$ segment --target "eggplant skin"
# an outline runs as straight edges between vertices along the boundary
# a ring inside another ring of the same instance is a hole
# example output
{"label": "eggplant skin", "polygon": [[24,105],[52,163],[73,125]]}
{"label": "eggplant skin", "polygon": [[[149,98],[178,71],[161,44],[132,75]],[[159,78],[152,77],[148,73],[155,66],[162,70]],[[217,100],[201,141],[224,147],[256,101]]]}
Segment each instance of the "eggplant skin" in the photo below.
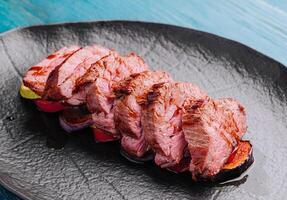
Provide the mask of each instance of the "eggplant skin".
{"label": "eggplant skin", "polygon": [[123,157],[131,162],[138,164],[142,164],[146,163],[151,162],[154,160],[154,153],[153,153],[150,151],[149,151],[142,157],[135,157],[130,155],[126,152],[125,151],[125,150],[121,148],[120,153]]}
{"label": "eggplant skin", "polygon": [[241,176],[254,162],[253,149],[251,143],[248,141],[240,141],[250,146],[250,150],[247,155],[245,160],[239,165],[237,165],[229,169],[225,169],[223,166],[223,168],[218,174],[211,178],[211,181],[214,182],[222,182],[237,178]]}
{"label": "eggplant skin", "polygon": [[[195,181],[197,182],[201,182],[205,183],[209,182],[218,183],[227,181],[240,177],[254,162],[253,150],[252,145],[249,141],[240,141],[239,143],[243,144],[249,148],[249,151],[244,151],[244,148],[243,150],[243,154],[242,151],[237,151],[240,147],[240,145],[234,155],[236,159],[238,160],[234,159],[230,162],[225,164],[219,173],[214,176],[207,178],[199,178]],[[237,152],[241,152],[241,155],[237,153]],[[240,158],[240,160],[237,159]],[[235,162],[237,161],[238,163]]]}

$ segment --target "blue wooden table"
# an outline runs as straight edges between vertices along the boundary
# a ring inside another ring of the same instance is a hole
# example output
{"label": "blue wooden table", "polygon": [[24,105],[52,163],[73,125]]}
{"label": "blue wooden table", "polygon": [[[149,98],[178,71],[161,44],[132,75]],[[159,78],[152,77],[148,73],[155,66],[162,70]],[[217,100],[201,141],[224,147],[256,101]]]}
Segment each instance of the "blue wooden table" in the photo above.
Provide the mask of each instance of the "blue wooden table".
{"label": "blue wooden table", "polygon": [[[189,27],[212,33],[241,42],[275,59],[287,66],[287,0],[0,0],[0,33],[21,26],[65,22],[105,20],[117,20],[121,19],[159,22]],[[0,185],[0,200],[13,200],[18,198],[4,189]]]}

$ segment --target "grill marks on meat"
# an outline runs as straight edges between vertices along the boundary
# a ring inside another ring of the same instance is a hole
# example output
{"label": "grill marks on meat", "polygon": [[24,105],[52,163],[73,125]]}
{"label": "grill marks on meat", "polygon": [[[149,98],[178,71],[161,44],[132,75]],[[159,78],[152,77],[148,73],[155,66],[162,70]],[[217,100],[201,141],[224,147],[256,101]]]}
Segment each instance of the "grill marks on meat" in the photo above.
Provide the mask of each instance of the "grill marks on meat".
{"label": "grill marks on meat", "polygon": [[[84,125],[87,120],[87,125],[93,124],[107,133],[113,134],[114,138],[120,138],[123,151],[133,157],[144,157],[150,148],[155,152],[155,163],[161,167],[177,172],[183,172],[189,167],[194,179],[208,179],[218,174],[232,153],[247,130],[245,109],[241,104],[232,98],[210,99],[207,94],[191,83],[184,83],[174,82],[168,73],[159,71],[147,71],[148,67],[140,56],[133,53],[123,57],[116,52],[96,45],[81,48],[77,46],[65,47],[52,54],[36,65],[30,68],[23,79],[23,84],[47,100],[57,101],[61,100],[73,106],[77,106],[85,103],[89,113],[85,113],[79,118],[78,113],[71,109],[69,113],[64,111],[63,119],[67,128],[73,128]],[[75,114],[71,119],[71,114]]]}
{"label": "grill marks on meat", "polygon": [[75,86],[76,80],[82,76],[89,69],[91,65],[99,60],[103,57],[109,54],[109,50],[100,46],[95,45],[91,46],[87,46],[81,49],[72,56],[61,65],[56,68],[50,75],[47,81],[47,85],[46,85],[44,98],[51,100],[64,100],[69,98],[72,96],[72,92]]}
{"label": "grill marks on meat", "polygon": [[90,112],[93,113],[93,119],[95,124],[98,128],[102,129],[119,137],[115,128],[114,117],[114,103],[115,97],[113,93],[113,89],[116,84],[120,81],[132,74],[141,72],[145,71],[149,68],[143,61],[140,57],[133,53],[125,57],[121,57],[115,52],[108,56],[104,58],[95,64],[83,78],[82,80],[79,80],[79,85],[83,85],[85,86],[90,85],[88,88],[86,100],[87,100],[87,106]]}
{"label": "grill marks on meat", "polygon": [[199,99],[207,99],[207,94],[199,89],[198,87],[190,83],[164,83],[162,84],[156,84],[149,93],[147,98],[148,102],[146,109],[144,109],[142,121],[143,132],[147,141],[156,154],[155,159],[155,163],[163,168],[171,167],[181,162],[184,152],[184,150],[187,144],[184,138],[182,127],[182,108],[187,98],[191,99],[195,101]]}
{"label": "grill marks on meat", "polygon": [[74,71],[74,73],[60,86],[62,94],[66,98],[70,98],[72,97],[72,93],[75,87],[76,81],[78,78],[82,77],[91,66],[91,65],[95,63],[105,56],[109,55],[110,52],[111,51],[107,49],[99,46],[94,46],[95,53],[94,51],[93,54],[94,52],[93,56],[87,59],[82,63],[78,65]]}
{"label": "grill marks on meat", "polygon": [[[103,82],[103,86],[107,86],[108,85],[107,81],[109,81],[111,76],[112,71],[114,71],[110,69],[117,68],[118,61],[116,60],[118,60],[120,56],[117,52],[111,51],[108,55],[104,57],[100,60],[92,65],[86,72],[83,76],[78,78],[76,82],[75,86],[73,90],[73,96],[69,99],[67,101],[69,104],[74,105],[79,105],[85,103],[86,103],[87,98],[87,94],[90,90],[91,86],[97,81],[99,82]],[[104,89],[107,91],[110,89]],[[92,106],[92,104],[89,105]],[[105,81],[102,80],[107,80]]]}
{"label": "grill marks on meat", "polygon": [[236,141],[240,140],[247,131],[247,125],[246,114],[245,109],[239,102],[232,98],[220,98],[220,99],[216,101],[220,101],[220,104],[226,109],[230,111],[230,114],[232,118],[232,125],[228,126],[230,124],[224,124],[225,128],[228,128],[230,133],[238,140]]}
{"label": "grill marks on meat", "polygon": [[[125,65],[125,66],[130,72],[130,74],[138,73],[142,72],[146,70],[148,70],[148,66],[141,57],[136,54],[137,53],[131,52],[130,54],[124,57],[122,57],[122,61]],[[128,77],[130,75],[128,75],[124,77]]]}
{"label": "grill marks on meat", "polygon": [[148,143],[145,141],[144,136],[142,132],[141,122],[142,110],[142,104],[146,101],[146,97],[149,90],[154,84],[173,81],[171,77],[168,73],[160,71],[147,71],[131,75],[130,77],[118,83],[114,91],[119,99],[116,100],[114,112],[115,114],[115,121],[117,130],[121,133],[122,137],[121,142],[122,148],[128,153],[132,155],[137,157],[141,157],[148,151],[149,147]]}
{"label": "grill marks on meat", "polygon": [[77,46],[71,46],[69,47],[64,47],[50,55],[45,59],[39,63],[29,69],[23,79],[23,82],[26,87],[28,87],[36,93],[42,96],[44,92],[47,80],[50,74],[56,67],[60,65],[64,62],[77,51],[81,48]]}
{"label": "grill marks on meat", "polygon": [[[136,73],[143,71],[143,68],[147,69],[148,67],[144,62],[141,57],[137,56],[134,52],[125,57],[121,57],[118,53],[114,51],[110,51],[109,55],[102,58],[97,64],[93,64],[85,74],[81,77],[76,80],[75,88],[73,90],[73,96],[66,102],[72,105],[78,105],[86,103],[86,95],[89,90],[91,86],[96,80],[99,77],[103,77],[109,80],[112,72],[114,81],[115,82],[120,80],[124,77],[128,77],[129,74]],[[112,66],[116,64],[118,66]],[[108,66],[107,71],[106,66]]]}
{"label": "grill marks on meat", "polygon": [[247,128],[246,123],[246,115],[243,107],[236,100],[229,98],[215,100],[209,99],[205,101],[197,101],[195,102],[191,100],[187,102],[184,108],[183,121],[183,125],[182,125],[185,138],[188,144],[188,148],[191,156],[190,170],[193,175],[193,179],[202,178],[208,178],[217,174],[225,163],[236,145],[238,140],[240,140],[246,131]]}

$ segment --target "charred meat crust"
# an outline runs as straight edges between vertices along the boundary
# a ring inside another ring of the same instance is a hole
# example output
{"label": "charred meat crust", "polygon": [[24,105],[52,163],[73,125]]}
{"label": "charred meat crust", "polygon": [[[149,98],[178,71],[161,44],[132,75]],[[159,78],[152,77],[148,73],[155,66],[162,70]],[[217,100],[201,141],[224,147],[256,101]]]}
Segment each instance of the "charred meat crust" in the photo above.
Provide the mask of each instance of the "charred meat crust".
{"label": "charred meat crust", "polygon": [[98,67],[105,67],[106,63],[106,61],[104,61],[107,57],[111,56],[111,52],[109,55],[105,56],[100,60],[93,64],[91,66],[84,75],[76,80],[76,82],[75,86],[73,90],[73,94],[77,93],[78,91],[91,84],[96,80],[99,75]]}
{"label": "charred meat crust", "polygon": [[26,86],[41,96],[44,94],[45,88],[50,75],[56,68],[60,66],[64,63],[74,54],[81,49],[81,47],[75,46],[71,46],[69,47],[65,47],[48,56],[47,57],[47,58],[42,61],[35,66],[32,66],[27,72],[23,79],[23,82],[25,86]]}
{"label": "charred meat crust", "polygon": [[160,94],[159,90],[158,92],[157,90],[164,86],[165,83],[157,83],[159,84],[154,84],[152,88],[150,90],[147,95],[147,100],[146,105],[148,105],[152,103],[152,102],[156,100],[156,99]]}
{"label": "charred meat crust", "polygon": [[[115,96],[113,92],[118,83],[128,77],[132,74],[147,71],[148,67],[143,61],[140,57],[133,53],[127,56],[122,57],[115,53],[101,60],[94,65],[94,72],[98,71],[98,75],[87,91],[87,106],[90,112],[93,113],[93,119],[96,126],[102,129],[114,134],[115,137],[119,137],[119,134],[115,127],[114,115],[115,101]],[[104,127],[102,123],[106,123]]]}
{"label": "charred meat crust", "polygon": [[149,150],[149,146],[145,140],[142,131],[141,121],[142,115],[142,105],[146,100],[146,96],[149,89],[155,84],[162,82],[168,82],[172,81],[171,77],[168,73],[161,71],[144,71],[144,72],[133,74],[129,77],[118,83],[114,89],[114,93],[116,93],[117,99],[115,105],[115,121],[117,130],[121,133],[122,137],[121,142],[122,148],[128,152],[134,157],[141,157]]}
{"label": "charred meat crust", "polygon": [[103,47],[96,45],[91,46],[87,46],[83,48],[78,51],[71,57],[62,64],[55,69],[50,75],[47,82],[47,86],[45,89],[45,98],[53,100],[64,100],[72,97],[72,93],[75,86],[76,80],[80,77],[85,74],[85,72],[89,69],[91,65],[110,53],[110,50]]}

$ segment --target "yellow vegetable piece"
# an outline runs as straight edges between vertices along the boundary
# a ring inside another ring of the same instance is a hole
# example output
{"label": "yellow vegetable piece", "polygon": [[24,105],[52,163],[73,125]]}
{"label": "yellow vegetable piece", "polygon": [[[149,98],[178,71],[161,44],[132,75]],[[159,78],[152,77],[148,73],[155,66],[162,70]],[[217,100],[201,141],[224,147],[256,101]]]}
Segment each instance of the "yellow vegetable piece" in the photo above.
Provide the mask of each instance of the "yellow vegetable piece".
{"label": "yellow vegetable piece", "polygon": [[42,97],[40,96],[33,91],[29,88],[25,86],[24,85],[22,82],[20,89],[20,94],[23,98],[30,99],[38,99]]}

